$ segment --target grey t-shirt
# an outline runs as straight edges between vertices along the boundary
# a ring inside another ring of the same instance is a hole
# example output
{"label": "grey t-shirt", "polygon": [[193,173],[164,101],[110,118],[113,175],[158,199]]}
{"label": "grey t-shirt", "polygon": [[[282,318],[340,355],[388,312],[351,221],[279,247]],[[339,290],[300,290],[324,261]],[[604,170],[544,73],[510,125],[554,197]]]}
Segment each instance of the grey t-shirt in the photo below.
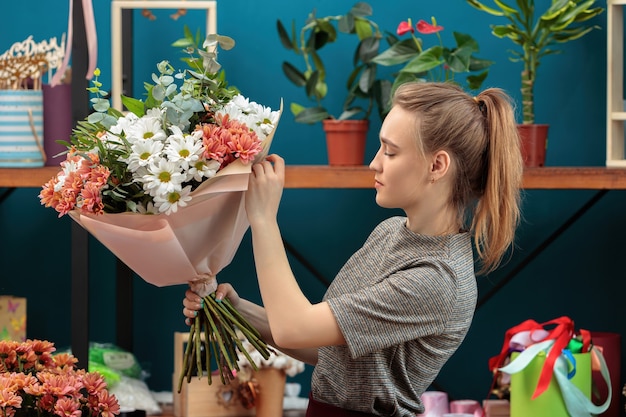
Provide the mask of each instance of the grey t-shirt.
{"label": "grey t-shirt", "polygon": [[394,217],[384,221],[375,228],[363,246],[349,259],[331,284],[324,298],[328,302],[348,345],[321,348],[312,379],[312,395],[316,400],[347,409],[385,416],[413,416],[424,411],[420,397],[435,378],[447,360],[461,344],[470,326],[476,306],[477,293],[470,233],[441,236],[427,236],[415,234],[406,227],[406,217]]}

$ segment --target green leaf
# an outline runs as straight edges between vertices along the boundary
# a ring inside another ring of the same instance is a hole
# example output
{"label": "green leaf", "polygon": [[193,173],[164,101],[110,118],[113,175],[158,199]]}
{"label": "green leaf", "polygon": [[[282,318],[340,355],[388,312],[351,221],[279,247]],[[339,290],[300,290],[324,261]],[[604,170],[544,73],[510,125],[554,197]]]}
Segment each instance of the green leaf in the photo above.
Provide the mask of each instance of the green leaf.
{"label": "green leaf", "polygon": [[360,41],[373,36],[373,30],[370,24],[367,20],[359,19],[355,19],[355,31]]}
{"label": "green leaf", "polygon": [[475,8],[479,10],[481,10],[495,16],[504,16],[505,14],[504,12],[488,7],[482,3],[476,0],[467,0],[468,3]]}
{"label": "green leaf", "polygon": [[482,84],[486,78],[488,74],[488,70],[483,72],[475,75],[468,75],[466,79],[468,87],[473,90],[477,90],[481,88]]}
{"label": "green leaf", "polygon": [[[364,63],[369,63],[372,59],[378,55],[379,48],[380,44],[380,39],[371,36],[362,40],[359,45],[357,49],[357,55],[359,60]],[[355,63],[359,61],[355,61]]]}
{"label": "green leaf", "polygon": [[320,107],[313,108],[306,108],[301,111],[296,115],[294,120],[299,123],[312,124],[319,122],[330,117],[328,112],[324,108]]}
{"label": "green leaf", "polygon": [[597,27],[591,27],[585,28],[579,27],[579,28],[568,30],[564,30],[559,33],[553,35],[553,39],[559,43],[563,43],[575,40],[580,38],[591,31]]}
{"label": "green leaf", "polygon": [[329,22],[321,19],[317,21],[318,23],[314,38],[315,40],[315,47],[314,49],[318,50],[328,43],[332,43],[336,41],[337,37],[337,33],[335,27]]}
{"label": "green leaf", "polygon": [[138,117],[142,117],[145,113],[144,103],[140,100],[135,98],[122,95],[121,98],[122,103],[127,109]]}
{"label": "green leaf", "polygon": [[372,65],[368,65],[363,71],[360,76],[358,85],[361,91],[365,92],[365,93],[369,92],[376,78],[376,66]]}
{"label": "green leaf", "polygon": [[570,0],[553,0],[551,6],[541,17],[541,19],[546,20],[551,20],[565,11],[565,9],[569,7]]}
{"label": "green leaf", "polygon": [[405,39],[392,45],[386,50],[372,59],[371,62],[385,66],[392,66],[406,62],[414,58],[418,53],[417,45],[415,43],[412,39]]}
{"label": "green leaf", "polygon": [[364,2],[357,2],[351,9],[349,13],[355,16],[356,17],[364,18],[368,16],[372,16],[373,12],[372,8],[368,3]]}
{"label": "green leaf", "polygon": [[303,73],[294,66],[288,62],[283,62],[282,67],[284,73],[287,78],[294,84],[299,87],[305,86],[307,81]]}
{"label": "green leaf", "polygon": [[305,107],[299,104],[294,102],[295,103],[291,103],[290,108],[291,112],[296,116],[305,109]]}
{"label": "green leaf", "polygon": [[502,1],[500,0],[494,0],[495,3],[502,9],[503,13],[509,15],[516,14],[518,13],[516,9],[508,5]]}
{"label": "green leaf", "polygon": [[366,112],[363,108],[359,107],[352,107],[342,112],[338,119],[339,120],[346,120],[351,118],[360,113]]}
{"label": "green leaf", "polygon": [[401,72],[417,74],[424,73],[444,63],[444,60],[441,58],[442,54],[442,48],[439,46],[435,46],[424,51],[418,56],[409,62],[400,70]]}
{"label": "green leaf", "polygon": [[477,58],[473,56],[470,59],[469,68],[468,68],[470,72],[476,71],[480,71],[489,67],[495,63],[494,61],[483,59]]}
{"label": "green leaf", "polygon": [[277,20],[276,24],[279,37],[280,40],[282,44],[286,49],[291,50],[296,50],[297,52],[297,48],[294,48],[295,42],[290,39],[290,37],[285,28],[280,20]]}
{"label": "green leaf", "polygon": [[472,52],[478,52],[479,48],[478,44],[474,38],[467,34],[457,32],[453,32],[454,37],[458,48],[470,50]]}
{"label": "green leaf", "polygon": [[105,112],[110,108],[110,104],[108,100],[100,98],[94,98],[90,101],[95,104],[93,104],[93,108],[98,112]]}

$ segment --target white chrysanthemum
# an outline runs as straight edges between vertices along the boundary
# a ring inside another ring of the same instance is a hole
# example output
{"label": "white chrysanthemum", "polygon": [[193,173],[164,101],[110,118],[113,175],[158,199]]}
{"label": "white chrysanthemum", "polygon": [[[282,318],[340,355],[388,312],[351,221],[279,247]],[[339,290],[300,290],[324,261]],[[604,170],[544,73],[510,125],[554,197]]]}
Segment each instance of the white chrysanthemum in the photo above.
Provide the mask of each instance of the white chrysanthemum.
{"label": "white chrysanthemum", "polygon": [[194,180],[200,182],[205,178],[211,178],[215,176],[217,172],[220,167],[220,163],[218,161],[209,159],[210,160],[203,159],[199,159],[194,165],[190,166],[187,172],[187,177],[186,181]]}
{"label": "white chrysanthemum", "polygon": [[237,95],[221,109],[216,113],[222,116],[228,114],[230,119],[234,119],[246,124],[249,128],[255,132],[260,140],[264,140],[274,129],[279,117],[279,111],[272,111],[270,107],[263,106],[255,102],[251,102],[245,96]]}
{"label": "white chrysanthemum", "polygon": [[163,109],[156,107],[152,108],[151,108],[146,111],[146,117],[148,117],[155,118],[160,120],[162,119],[165,112]]}
{"label": "white chrysanthemum", "polygon": [[182,190],[178,191],[174,191],[163,195],[158,195],[154,197],[155,207],[160,213],[164,213],[167,215],[177,212],[178,208],[187,206],[187,204],[192,198],[190,195],[191,190],[191,186],[185,186]]}
{"label": "white chrysanthemum", "polygon": [[160,118],[155,117],[143,116],[125,130],[127,140],[132,144],[141,140],[151,139],[155,141],[163,141],[168,137],[162,126],[162,122]]}
{"label": "white chrysanthemum", "polygon": [[163,143],[159,141],[149,140],[144,140],[142,141],[138,141],[133,144],[131,148],[131,152],[129,156],[125,161],[128,165],[128,169],[132,172],[136,172],[141,167],[146,167],[155,162],[155,159],[160,158],[160,154],[164,147]]}
{"label": "white chrysanthemum", "polygon": [[241,113],[249,113],[253,111],[253,106],[254,102],[250,102],[248,98],[240,94],[233,96],[232,100],[225,106],[230,106],[239,108]]}
{"label": "white chrysanthemum", "polygon": [[110,128],[111,132],[116,135],[120,135],[121,133],[126,131],[131,126],[139,120],[138,116],[131,112],[130,112],[124,116],[118,119],[116,124]]}
{"label": "white chrysanthemum", "polygon": [[[174,133],[168,137],[167,142],[168,143],[164,150],[168,160],[174,162],[179,163],[184,171],[186,171],[197,162],[200,160],[203,152],[203,144],[201,139],[196,136],[186,135],[176,126],[171,126],[170,129]],[[200,136],[203,132],[199,132]]]}
{"label": "white chrysanthemum", "polygon": [[148,167],[148,174],[144,175],[143,180],[143,187],[152,197],[162,196],[175,191],[181,191],[183,185],[181,185],[185,178],[180,165],[162,158],[156,163],[150,164]]}

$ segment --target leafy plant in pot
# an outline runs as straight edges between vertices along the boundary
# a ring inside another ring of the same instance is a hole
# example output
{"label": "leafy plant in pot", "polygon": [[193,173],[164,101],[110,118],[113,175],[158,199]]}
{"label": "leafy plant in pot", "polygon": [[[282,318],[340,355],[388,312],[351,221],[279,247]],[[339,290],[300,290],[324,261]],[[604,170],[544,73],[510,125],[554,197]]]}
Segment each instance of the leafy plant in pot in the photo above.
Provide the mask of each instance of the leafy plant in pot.
{"label": "leafy plant in pot", "polygon": [[[304,88],[307,97],[315,102],[315,106],[307,107],[297,103],[291,103],[290,108],[295,117],[296,122],[310,124],[321,122],[326,133],[329,165],[362,165],[364,161],[365,147],[370,115],[374,109],[378,107],[381,120],[390,97],[391,81],[387,80],[377,79],[377,66],[372,60],[378,53],[381,40],[383,36],[377,24],[369,18],[372,14],[371,5],[359,1],[346,14],[317,17],[315,11],[310,13],[304,25],[297,33],[295,21],[292,21],[290,34],[281,21],[277,19],[277,29],[282,45],[302,58],[303,71],[288,61],[283,62],[282,67],[285,76],[296,86]],[[323,47],[337,41],[340,33],[357,36],[357,41],[352,63],[352,69],[346,81],[346,95],[341,113],[336,118],[322,103],[328,95],[327,68],[319,52]],[[341,137],[336,139],[336,133]]]}
{"label": "leafy plant in pot", "polygon": [[599,26],[584,24],[605,10],[600,7],[594,7],[596,0],[551,0],[551,6],[542,13],[537,12],[534,0],[516,0],[516,7],[507,4],[501,0],[494,0],[496,8],[490,7],[478,0],[465,0],[473,7],[492,15],[506,18],[509,23],[500,25],[491,24],[492,34],[500,38],[509,38],[519,49],[512,51],[511,61],[524,63],[521,75],[522,122],[519,126],[525,165],[529,167],[539,167],[544,165],[547,142],[548,124],[535,124],[535,82],[540,61],[545,56],[563,52],[553,46],[578,39]]}
{"label": "leafy plant in pot", "polygon": [[[443,26],[438,25],[436,20],[433,16],[430,23],[420,19],[413,27],[411,19],[400,22],[396,30],[396,35],[390,33],[387,38],[390,44],[389,48],[384,51],[373,59],[374,63],[385,66],[403,65],[395,75],[392,91],[405,82],[414,81],[450,81],[459,84],[456,74],[467,74],[465,80],[465,87],[472,90],[478,90],[488,75],[488,68],[492,65],[493,61],[478,58],[474,54],[480,51],[477,41],[469,35],[453,31],[456,46],[452,48],[446,47],[443,42],[440,32],[444,30]],[[437,35],[438,43],[426,48],[423,40],[415,35],[415,31],[423,35]]]}

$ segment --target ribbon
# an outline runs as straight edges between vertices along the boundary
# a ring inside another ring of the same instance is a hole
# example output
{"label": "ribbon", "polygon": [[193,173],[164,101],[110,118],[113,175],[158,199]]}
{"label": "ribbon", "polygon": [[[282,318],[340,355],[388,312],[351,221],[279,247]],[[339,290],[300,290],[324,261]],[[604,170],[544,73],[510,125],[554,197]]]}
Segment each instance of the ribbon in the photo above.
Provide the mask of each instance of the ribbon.
{"label": "ribbon", "polygon": [[[90,80],[93,76],[97,63],[97,35],[92,0],[82,0],[83,16],[85,24],[85,28],[88,50],[88,67],[86,75],[86,79]],[[66,49],[63,61],[50,81],[50,85],[54,87],[60,83],[68,66],[71,55],[73,40],[73,2],[79,0],[69,0],[69,15],[67,31],[67,38]]]}
{"label": "ribbon", "polygon": [[[574,321],[567,316],[563,316],[543,323],[538,323],[533,320],[527,320],[518,325],[511,328],[505,334],[505,340],[501,351],[499,355],[490,358],[489,363],[490,370],[493,372],[499,370],[509,354],[509,348],[511,340],[517,333],[528,331],[532,332],[541,331],[549,331],[544,340],[554,341],[552,347],[548,353],[535,390],[532,399],[536,398],[544,392],[548,387],[554,371],[554,366],[555,362],[574,335]],[[545,329],[545,326],[556,325],[553,329],[549,330]],[[583,339],[587,337],[590,332],[584,332]],[[588,340],[582,344],[589,346]]]}

